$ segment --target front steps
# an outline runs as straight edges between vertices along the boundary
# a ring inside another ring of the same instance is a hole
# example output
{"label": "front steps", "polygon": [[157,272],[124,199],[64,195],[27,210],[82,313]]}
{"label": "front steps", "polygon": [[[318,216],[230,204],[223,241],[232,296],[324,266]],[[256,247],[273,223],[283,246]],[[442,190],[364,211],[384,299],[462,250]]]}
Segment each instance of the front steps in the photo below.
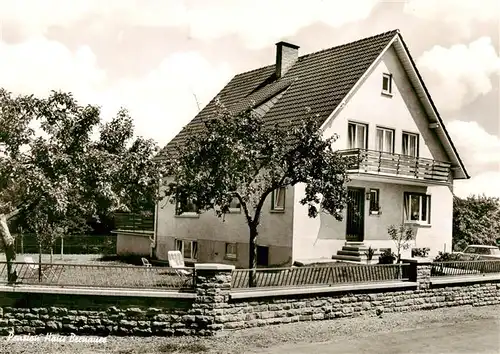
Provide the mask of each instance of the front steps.
{"label": "front steps", "polygon": [[[367,263],[367,257],[365,253],[370,248],[362,242],[355,242],[347,241],[341,250],[337,251],[337,255],[333,255],[332,259],[339,261],[344,261],[362,263]],[[376,249],[374,255],[373,253],[372,261],[378,260],[380,253]]]}

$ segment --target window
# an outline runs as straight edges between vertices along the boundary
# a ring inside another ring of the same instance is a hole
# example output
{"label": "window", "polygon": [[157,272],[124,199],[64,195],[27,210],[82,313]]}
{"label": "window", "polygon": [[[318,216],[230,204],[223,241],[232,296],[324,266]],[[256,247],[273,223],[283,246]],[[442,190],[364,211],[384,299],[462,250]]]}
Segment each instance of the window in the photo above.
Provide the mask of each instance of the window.
{"label": "window", "polygon": [[257,265],[260,266],[268,266],[269,264],[269,247],[265,246],[257,246]]}
{"label": "window", "polygon": [[394,130],[385,128],[377,127],[376,138],[376,150],[379,151],[391,153],[395,152],[394,151]]}
{"label": "window", "polygon": [[351,149],[359,148],[360,149],[367,149],[367,132],[368,128],[366,124],[354,123],[348,123],[348,148]]}
{"label": "window", "polygon": [[241,205],[239,199],[236,197],[234,197],[231,202],[229,206],[229,212],[232,213],[241,213]]}
{"label": "window", "polygon": [[402,136],[402,154],[408,156],[417,157],[419,156],[418,151],[418,137],[420,137],[416,134],[408,133],[404,132]]}
{"label": "window", "polygon": [[419,223],[430,224],[430,197],[429,195],[414,193],[405,193],[404,198],[405,220],[407,222],[412,222]]}
{"label": "window", "polygon": [[370,189],[370,206],[369,213],[374,215],[378,214],[380,209],[379,202],[379,189]]}
{"label": "window", "polygon": [[[193,213],[198,213],[198,209],[196,205],[193,201],[188,199],[186,202],[180,201],[179,200],[176,204],[176,215],[181,215],[186,213],[195,214]],[[181,211],[181,206],[183,206],[184,211]]]}
{"label": "window", "polygon": [[228,259],[237,259],[237,244],[235,243],[226,243],[225,256]]}
{"label": "window", "polygon": [[392,95],[392,75],[390,74],[385,73],[383,74],[382,85],[382,93],[385,94]]}
{"label": "window", "polygon": [[185,260],[197,260],[197,254],[198,246],[197,241],[187,240],[182,240],[176,239],[178,240],[175,240],[176,245],[176,249],[180,251],[183,256]]}
{"label": "window", "polygon": [[277,189],[276,189],[272,192],[271,209],[275,211],[283,211],[285,208],[285,193],[286,189],[285,187],[281,187]]}

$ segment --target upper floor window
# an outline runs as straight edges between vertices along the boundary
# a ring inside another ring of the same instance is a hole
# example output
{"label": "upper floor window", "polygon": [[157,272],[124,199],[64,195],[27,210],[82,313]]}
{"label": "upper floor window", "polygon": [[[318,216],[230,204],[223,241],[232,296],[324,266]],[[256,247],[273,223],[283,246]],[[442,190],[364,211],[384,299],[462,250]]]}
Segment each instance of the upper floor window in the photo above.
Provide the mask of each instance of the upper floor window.
{"label": "upper floor window", "polygon": [[383,94],[392,95],[392,75],[387,73],[385,73],[383,74],[382,83],[382,92]]}
{"label": "upper floor window", "polygon": [[359,148],[360,149],[367,149],[367,136],[368,128],[366,124],[357,123],[349,122],[348,125],[348,148],[351,149]]}
{"label": "upper floor window", "polygon": [[430,222],[430,205],[431,199],[430,195],[415,193],[404,193],[404,199],[405,221],[408,222],[422,223],[429,224]]}
{"label": "upper floor window", "polygon": [[392,153],[394,152],[394,130],[385,128],[377,127],[376,148],[377,151]]}
{"label": "upper floor window", "polygon": [[402,154],[407,156],[418,157],[419,155],[418,150],[419,146],[418,142],[419,138],[418,134],[408,133],[404,132],[402,136]]}
{"label": "upper floor window", "polygon": [[285,208],[285,193],[286,189],[285,187],[281,187],[276,189],[272,192],[271,209],[275,211],[283,211]]}

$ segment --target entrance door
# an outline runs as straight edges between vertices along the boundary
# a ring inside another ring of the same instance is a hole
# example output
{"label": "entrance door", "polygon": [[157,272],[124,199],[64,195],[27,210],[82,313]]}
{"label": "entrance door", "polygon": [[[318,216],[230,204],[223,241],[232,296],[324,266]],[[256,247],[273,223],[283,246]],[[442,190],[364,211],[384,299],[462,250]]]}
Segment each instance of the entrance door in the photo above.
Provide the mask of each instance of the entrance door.
{"label": "entrance door", "polygon": [[364,196],[365,192],[363,188],[348,188],[348,193],[349,201],[347,205],[346,234],[346,241],[355,241],[361,242],[364,238]]}

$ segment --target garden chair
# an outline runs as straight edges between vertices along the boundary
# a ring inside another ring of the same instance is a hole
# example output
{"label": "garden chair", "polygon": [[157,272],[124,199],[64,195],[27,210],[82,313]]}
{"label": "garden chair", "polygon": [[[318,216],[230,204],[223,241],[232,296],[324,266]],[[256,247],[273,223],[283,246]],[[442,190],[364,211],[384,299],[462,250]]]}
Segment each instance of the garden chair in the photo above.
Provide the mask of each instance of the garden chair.
{"label": "garden chair", "polygon": [[184,259],[180,251],[168,251],[168,258],[169,266],[174,269],[177,274],[182,277],[188,276],[192,274],[189,270],[183,269],[185,268],[185,264]]}
{"label": "garden chair", "polygon": [[[31,256],[27,256],[23,258],[25,262],[28,266],[28,270],[30,273],[29,277],[30,276],[37,277],[39,272],[39,264],[35,262]],[[42,277],[48,280],[49,279],[48,275],[51,275],[56,276],[50,267],[51,266],[46,266],[41,268],[41,273]]]}
{"label": "garden chair", "polygon": [[148,267],[148,268],[152,267],[152,265],[148,260],[147,258],[142,257],[141,260],[143,264],[143,266]]}

